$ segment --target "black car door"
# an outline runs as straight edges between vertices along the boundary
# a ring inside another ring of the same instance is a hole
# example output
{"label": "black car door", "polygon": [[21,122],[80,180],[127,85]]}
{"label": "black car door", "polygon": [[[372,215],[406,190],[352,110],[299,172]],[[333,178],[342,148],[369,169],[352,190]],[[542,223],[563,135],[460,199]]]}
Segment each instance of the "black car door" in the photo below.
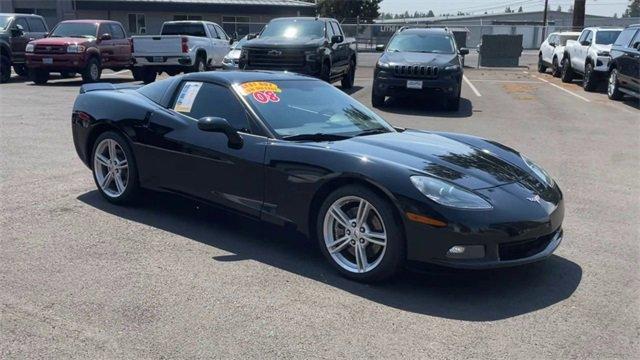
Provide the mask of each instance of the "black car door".
{"label": "black car door", "polygon": [[624,77],[626,80],[630,89],[636,92],[640,92],[640,30],[638,30],[628,46],[623,56],[625,64],[624,69]]}
{"label": "black car door", "polygon": [[[145,130],[141,132],[140,140],[141,144],[137,152],[140,164],[140,181],[144,185],[180,193],[201,199],[255,216],[259,216],[262,207],[264,184],[264,158],[268,139],[251,133],[248,114],[234,94],[226,87],[212,83],[193,81],[185,81],[178,87],[170,108],[157,110],[150,115]],[[239,131],[244,141],[243,146],[239,149],[229,148],[226,134],[201,131],[197,125],[197,119],[205,116],[220,117],[224,118]]]}
{"label": "black car door", "polygon": [[30,40],[29,33],[30,33],[30,29],[26,18],[18,16],[14,20],[11,29],[12,34],[11,43],[12,57],[12,61],[18,63],[23,63],[25,60],[25,49],[27,44]]}

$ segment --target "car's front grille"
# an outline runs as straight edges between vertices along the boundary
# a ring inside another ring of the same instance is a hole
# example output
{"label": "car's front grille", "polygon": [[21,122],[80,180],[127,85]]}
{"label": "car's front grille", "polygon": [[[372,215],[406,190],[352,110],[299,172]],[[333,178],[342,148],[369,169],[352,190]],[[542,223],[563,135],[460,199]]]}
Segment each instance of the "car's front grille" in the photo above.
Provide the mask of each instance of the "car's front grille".
{"label": "car's front grille", "polygon": [[62,45],[37,45],[36,47],[35,45],[34,53],[45,54],[61,54],[66,53],[66,46]]}
{"label": "car's front grille", "polygon": [[394,75],[400,77],[409,77],[416,78],[414,77],[423,78],[438,78],[439,70],[437,66],[430,66],[408,65],[410,66],[402,65],[395,65],[394,70]]}
{"label": "car's front grille", "polygon": [[544,250],[558,233],[558,231],[548,234],[548,235],[516,242],[504,243],[499,244],[499,254],[500,260],[513,260],[526,258],[537,254]]}
{"label": "car's front grille", "polygon": [[248,57],[247,62],[249,66],[252,66],[264,68],[272,68],[276,69],[283,68],[288,68],[303,67],[305,64],[305,56],[303,51],[299,49],[247,49],[247,55]]}

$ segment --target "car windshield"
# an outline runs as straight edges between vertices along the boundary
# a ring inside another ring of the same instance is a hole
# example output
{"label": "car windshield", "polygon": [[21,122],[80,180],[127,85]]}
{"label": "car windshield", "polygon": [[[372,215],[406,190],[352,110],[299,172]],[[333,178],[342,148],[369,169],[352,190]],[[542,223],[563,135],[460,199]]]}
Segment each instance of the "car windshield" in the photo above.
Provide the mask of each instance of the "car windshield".
{"label": "car windshield", "polygon": [[259,37],[274,37],[297,38],[301,37],[318,38],[324,38],[324,22],[316,20],[275,20],[267,24],[261,33]]}
{"label": "car windshield", "polygon": [[621,32],[622,31],[598,31],[596,35],[596,44],[605,45],[609,45],[613,44]]}
{"label": "car windshield", "polygon": [[11,16],[1,15],[0,16],[0,29],[6,29],[12,17]]}
{"label": "car windshield", "polygon": [[60,23],[51,33],[50,37],[73,37],[94,38],[96,37],[97,29],[97,25],[92,23]]}
{"label": "car windshield", "polygon": [[567,41],[570,40],[577,40],[579,36],[580,35],[561,35],[559,38],[559,42],[561,42],[557,45],[565,46]]}
{"label": "car windshield", "polygon": [[395,51],[406,52],[442,53],[451,54],[455,52],[455,48],[451,36],[439,34],[415,33],[402,33],[395,36],[388,45],[388,51],[395,52]]}
{"label": "car windshield", "polygon": [[247,36],[245,36],[238,41],[234,43],[231,47],[232,50],[238,50],[242,49],[242,48],[247,41]]}
{"label": "car windshield", "polygon": [[234,85],[234,89],[249,102],[252,107],[258,114],[279,136],[284,138],[305,135],[338,135],[347,137],[371,133],[396,131],[380,117],[345,93],[326,83],[316,80],[285,80],[269,82],[250,82]]}
{"label": "car windshield", "polygon": [[162,29],[161,35],[182,35],[200,37],[206,37],[206,35],[203,24],[199,23],[170,23],[164,25]]}

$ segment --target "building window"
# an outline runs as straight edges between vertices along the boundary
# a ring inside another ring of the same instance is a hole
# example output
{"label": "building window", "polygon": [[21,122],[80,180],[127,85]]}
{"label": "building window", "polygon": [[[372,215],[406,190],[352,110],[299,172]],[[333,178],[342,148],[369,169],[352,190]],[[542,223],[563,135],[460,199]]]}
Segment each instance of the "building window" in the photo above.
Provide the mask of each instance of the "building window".
{"label": "building window", "polygon": [[129,33],[133,35],[136,34],[146,34],[146,20],[144,14],[128,14],[129,29]]}
{"label": "building window", "polygon": [[226,33],[234,37],[239,38],[252,32],[259,32],[263,25],[261,24],[251,24],[251,18],[247,16],[223,16],[222,21],[223,28]]}
{"label": "building window", "polygon": [[199,21],[203,20],[203,17],[199,15],[174,15],[173,20],[176,21]]}

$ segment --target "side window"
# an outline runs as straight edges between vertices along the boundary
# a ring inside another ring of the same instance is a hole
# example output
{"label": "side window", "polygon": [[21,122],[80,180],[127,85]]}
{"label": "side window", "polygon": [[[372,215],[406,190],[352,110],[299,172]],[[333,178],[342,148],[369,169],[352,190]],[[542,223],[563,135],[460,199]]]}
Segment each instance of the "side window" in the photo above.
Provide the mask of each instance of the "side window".
{"label": "side window", "polygon": [[586,41],[590,43],[593,43],[593,32],[591,31],[589,31],[587,37],[586,36]]}
{"label": "side window", "polygon": [[207,27],[212,38],[220,38],[220,37],[217,32],[215,28],[212,24],[207,24]]}
{"label": "side window", "polygon": [[552,43],[558,45],[558,40],[559,40],[557,35],[552,35],[550,38],[550,43]]}
{"label": "side window", "polygon": [[220,26],[216,25],[215,26],[220,39],[224,40],[228,40],[229,38],[225,32]]}
{"label": "side window", "polygon": [[578,40],[579,43],[580,41],[580,43],[584,41],[588,35],[589,31],[583,31],[580,36]]}
{"label": "side window", "polygon": [[183,114],[195,119],[199,119],[208,116],[225,118],[233,127],[240,131],[249,132],[249,125],[246,112],[238,100],[228,88],[222,86],[209,83],[186,81],[180,86],[173,104],[172,109]]}
{"label": "side window", "polygon": [[102,36],[102,35],[107,33],[113,35],[111,32],[111,30],[109,24],[103,23],[104,24],[100,24],[98,30],[98,36]]}
{"label": "side window", "polygon": [[333,27],[334,29],[334,33],[337,35],[342,35],[344,38],[344,35],[341,28],[339,24],[335,22],[332,22]]}
{"label": "side window", "polygon": [[[633,47],[635,44],[640,42],[640,30],[638,31],[637,31],[635,36],[629,45],[629,47]],[[640,48],[637,48],[636,46],[636,50],[640,51]]]}
{"label": "side window", "polygon": [[327,22],[326,24],[327,38],[330,39],[335,35],[337,34],[335,33],[331,22]]}
{"label": "side window", "polygon": [[42,19],[38,18],[29,18],[28,21],[30,28],[32,32],[43,32],[41,33],[47,32],[47,29]]}
{"label": "side window", "polygon": [[15,24],[17,27],[17,25],[21,26],[23,31],[26,32],[30,32],[30,28],[25,18],[20,17],[15,20]]}
{"label": "side window", "polygon": [[124,31],[120,25],[119,24],[111,23],[110,26],[112,37],[114,39],[122,39],[126,38]]}
{"label": "side window", "polygon": [[625,47],[633,45],[632,43],[630,44],[631,40],[637,29],[633,28],[628,28],[621,32],[621,33],[617,39],[614,44],[616,46],[621,46]]}

